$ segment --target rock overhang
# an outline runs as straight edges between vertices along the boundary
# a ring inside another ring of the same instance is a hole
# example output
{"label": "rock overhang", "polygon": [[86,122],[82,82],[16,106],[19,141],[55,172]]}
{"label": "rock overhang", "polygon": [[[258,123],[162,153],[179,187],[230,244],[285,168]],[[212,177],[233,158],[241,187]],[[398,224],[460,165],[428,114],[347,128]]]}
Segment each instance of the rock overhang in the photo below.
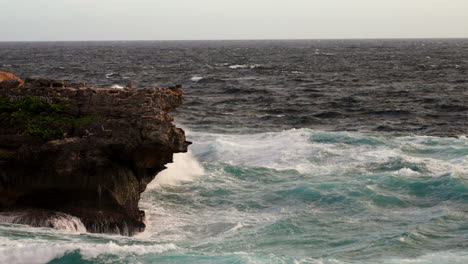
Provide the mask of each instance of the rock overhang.
{"label": "rock overhang", "polygon": [[[8,86],[0,86],[0,96],[4,105],[0,107],[0,162],[0,211],[31,209],[29,208],[60,211],[78,217],[90,232],[119,233],[123,235],[131,235],[144,229],[144,213],[138,209],[138,201],[147,184],[171,161],[173,153],[186,152],[190,142],[186,141],[184,131],[173,124],[173,117],[167,112],[184,103],[181,86],[162,88],[130,89],[96,88],[84,86],[76,88],[66,87],[66,82],[44,79],[28,79],[24,85]],[[37,112],[26,110],[34,107],[39,108]]]}

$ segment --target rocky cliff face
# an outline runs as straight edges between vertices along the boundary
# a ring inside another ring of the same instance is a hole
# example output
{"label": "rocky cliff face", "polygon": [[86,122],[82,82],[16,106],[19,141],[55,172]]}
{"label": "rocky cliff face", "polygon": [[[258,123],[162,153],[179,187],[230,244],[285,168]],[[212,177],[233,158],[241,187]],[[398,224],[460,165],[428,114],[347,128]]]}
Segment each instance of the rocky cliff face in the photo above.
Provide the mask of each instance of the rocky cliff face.
{"label": "rocky cliff face", "polygon": [[[21,211],[33,212],[28,214],[28,218],[46,217],[44,212],[63,212],[79,218],[89,232],[119,233],[123,235],[130,235],[144,230],[144,212],[139,210],[138,203],[140,196],[150,181],[172,161],[173,153],[186,152],[189,142],[185,141],[184,131],[174,126],[169,111],[183,103],[181,87],[141,89],[142,90],[93,88],[86,87],[76,88],[57,87],[57,81],[37,81],[30,79],[22,86],[8,85],[0,86],[0,210],[4,212]],[[37,209],[43,210],[39,215]]]}
{"label": "rocky cliff face", "polygon": [[22,80],[10,73],[4,72],[0,72],[0,88],[10,88],[19,87],[24,85],[24,83]]}

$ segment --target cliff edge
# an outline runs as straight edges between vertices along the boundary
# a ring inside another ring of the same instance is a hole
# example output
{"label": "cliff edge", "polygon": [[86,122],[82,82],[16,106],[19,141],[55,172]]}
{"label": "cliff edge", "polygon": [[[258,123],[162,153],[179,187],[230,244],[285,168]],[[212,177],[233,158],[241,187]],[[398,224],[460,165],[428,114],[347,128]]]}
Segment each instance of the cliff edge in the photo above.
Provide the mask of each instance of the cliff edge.
{"label": "cliff edge", "polygon": [[83,85],[78,88],[68,88],[66,82],[43,79],[26,79],[24,85],[21,80],[14,79],[5,85],[0,85],[0,211],[4,213],[22,212],[23,218],[16,223],[24,223],[38,226],[45,222],[39,218],[49,218],[57,212],[65,213],[80,219],[88,232],[107,233],[118,233],[124,235],[131,235],[144,230],[144,212],[138,209],[139,196],[157,173],[165,169],[165,164],[172,162],[173,153],[186,152],[189,144],[185,139],[184,131],[172,125],[173,118],[167,112],[183,103],[182,87],[138,89],[93,88]]}

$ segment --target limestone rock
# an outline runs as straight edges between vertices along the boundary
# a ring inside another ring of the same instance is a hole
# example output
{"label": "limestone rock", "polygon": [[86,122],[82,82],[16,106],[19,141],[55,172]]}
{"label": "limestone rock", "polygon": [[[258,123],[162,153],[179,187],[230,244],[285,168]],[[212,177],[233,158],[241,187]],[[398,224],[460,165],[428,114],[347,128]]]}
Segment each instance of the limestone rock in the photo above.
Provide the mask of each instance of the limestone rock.
{"label": "limestone rock", "polygon": [[[60,88],[41,81],[28,81],[24,87],[12,87],[0,89],[0,99],[6,104],[11,101],[29,100],[33,102],[42,101],[38,105],[45,108],[36,114],[20,110],[20,114],[6,105],[0,114],[0,211],[42,209],[66,213],[81,219],[89,232],[104,232],[131,235],[144,229],[144,213],[137,208],[140,195],[157,173],[165,169],[165,164],[171,162],[174,153],[187,151],[187,147],[190,143],[185,140],[184,131],[172,125],[173,118],[167,112],[183,103],[182,87],[131,90],[99,88]],[[37,121],[48,120],[45,124]],[[54,127],[55,119],[58,125]],[[56,130],[60,133],[50,133]]]}
{"label": "limestone rock", "polygon": [[24,85],[24,83],[22,80],[11,73],[5,72],[0,72],[0,89],[5,88],[15,88],[20,87]]}
{"label": "limestone rock", "polygon": [[26,86],[35,87],[56,87],[63,88],[68,86],[69,82],[67,81],[62,80],[58,80],[43,78],[33,78],[29,77],[25,79],[25,84]]}

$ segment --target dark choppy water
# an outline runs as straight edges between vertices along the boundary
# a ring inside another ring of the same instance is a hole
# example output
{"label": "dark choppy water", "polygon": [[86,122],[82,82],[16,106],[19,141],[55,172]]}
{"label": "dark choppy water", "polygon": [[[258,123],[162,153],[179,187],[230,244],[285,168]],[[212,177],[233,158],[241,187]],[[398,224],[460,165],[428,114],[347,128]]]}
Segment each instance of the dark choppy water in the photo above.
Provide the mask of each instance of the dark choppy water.
{"label": "dark choppy water", "polygon": [[186,89],[186,105],[178,110],[177,116],[182,123],[196,130],[224,132],[265,131],[279,131],[292,128],[311,128],[331,130],[369,131],[388,131],[443,136],[455,136],[467,133],[468,93],[468,39],[462,40],[430,40],[276,41],[119,42],[0,43],[0,63],[22,77],[33,75],[78,81],[87,81],[98,86],[126,85],[130,79],[136,86],[143,87],[183,84]]}
{"label": "dark choppy water", "polygon": [[9,224],[0,224],[0,262],[11,263],[350,263],[468,263],[468,144],[467,137],[468,40],[426,40],[356,41],[255,41],[165,42],[29,43],[0,43],[0,64],[22,77],[33,75],[89,82],[99,86],[125,85],[130,80],[139,87],[184,84],[187,103],[175,112],[177,122],[187,128],[189,140],[194,141],[189,154],[177,154],[175,161],[145,192],[141,202],[148,215],[148,230],[133,238],[85,233],[81,231],[41,229]]}

